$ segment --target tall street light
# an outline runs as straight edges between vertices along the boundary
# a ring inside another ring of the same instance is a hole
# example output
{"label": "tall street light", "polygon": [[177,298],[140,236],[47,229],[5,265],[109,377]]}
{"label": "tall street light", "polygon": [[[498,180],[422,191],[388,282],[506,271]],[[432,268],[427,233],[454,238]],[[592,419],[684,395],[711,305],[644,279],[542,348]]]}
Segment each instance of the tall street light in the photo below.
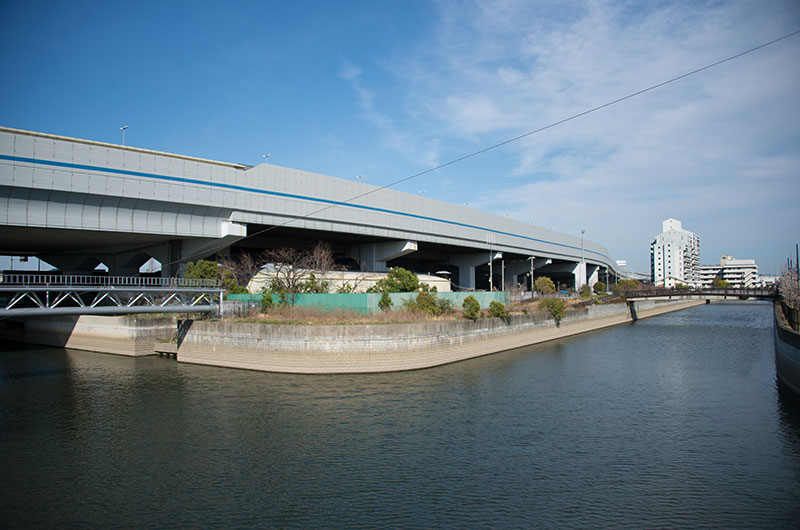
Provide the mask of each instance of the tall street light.
{"label": "tall street light", "polygon": [[122,131],[122,144],[124,147],[125,143],[125,132],[128,127],[127,125],[124,126],[119,129]]}
{"label": "tall street light", "polygon": [[534,264],[535,256],[531,256],[527,259],[530,261],[530,269],[531,293],[533,293],[534,287]]}
{"label": "tall street light", "polygon": [[264,163],[267,163],[269,158],[273,155],[269,154],[263,154],[262,157],[264,159]]}
{"label": "tall street light", "polygon": [[585,279],[586,271],[584,259],[584,237],[585,229],[581,229],[581,260],[580,281],[581,285],[579,285],[579,290],[582,286]]}

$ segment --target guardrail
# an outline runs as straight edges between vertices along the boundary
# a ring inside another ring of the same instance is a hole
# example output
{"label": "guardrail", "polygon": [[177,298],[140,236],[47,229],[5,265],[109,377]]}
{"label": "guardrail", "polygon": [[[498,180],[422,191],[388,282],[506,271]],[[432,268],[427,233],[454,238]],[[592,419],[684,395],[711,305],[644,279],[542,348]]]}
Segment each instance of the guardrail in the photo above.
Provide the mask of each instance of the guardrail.
{"label": "guardrail", "polygon": [[7,286],[17,286],[32,287],[37,286],[114,287],[118,286],[131,287],[185,288],[208,288],[212,289],[220,287],[220,280],[185,278],[157,277],[146,277],[73,275],[33,274],[5,274],[0,275],[0,284]]}
{"label": "guardrail", "polygon": [[625,296],[629,299],[637,298],[676,297],[717,297],[773,299],[776,294],[775,288],[737,288],[717,289],[713,288],[707,289],[659,289],[645,289],[626,291]]}
{"label": "guardrail", "polygon": [[3,274],[0,279],[0,317],[62,315],[162,313],[219,312],[224,291],[217,280],[149,277],[76,276],[29,274]]}

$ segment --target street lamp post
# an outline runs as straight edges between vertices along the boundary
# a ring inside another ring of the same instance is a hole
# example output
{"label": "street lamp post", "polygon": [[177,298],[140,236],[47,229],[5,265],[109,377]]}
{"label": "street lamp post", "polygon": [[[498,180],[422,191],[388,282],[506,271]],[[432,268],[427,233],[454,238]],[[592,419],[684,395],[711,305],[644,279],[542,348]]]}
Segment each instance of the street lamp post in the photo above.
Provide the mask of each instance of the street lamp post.
{"label": "street lamp post", "polygon": [[580,284],[578,288],[580,290],[585,280],[586,271],[584,259],[584,239],[585,229],[581,229],[581,252],[580,275],[579,273],[580,279]]}
{"label": "street lamp post", "polygon": [[489,255],[489,263],[488,261],[489,269],[489,292],[493,292],[493,259],[491,247],[490,246]]}
{"label": "street lamp post", "polygon": [[534,287],[534,264],[535,256],[531,256],[527,259],[530,261],[530,271],[531,293],[533,293]]}
{"label": "street lamp post", "polygon": [[119,129],[122,131],[122,144],[124,147],[125,143],[125,132],[128,127],[127,125],[124,126]]}
{"label": "street lamp post", "polygon": [[269,154],[263,154],[262,157],[264,159],[264,163],[267,163],[269,158],[273,155]]}

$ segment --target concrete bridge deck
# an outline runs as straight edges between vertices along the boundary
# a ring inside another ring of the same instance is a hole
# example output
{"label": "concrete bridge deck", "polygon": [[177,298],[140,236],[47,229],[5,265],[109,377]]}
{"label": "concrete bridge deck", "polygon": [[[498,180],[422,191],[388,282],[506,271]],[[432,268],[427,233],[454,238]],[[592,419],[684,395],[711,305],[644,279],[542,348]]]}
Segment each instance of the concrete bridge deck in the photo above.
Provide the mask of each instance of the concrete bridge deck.
{"label": "concrete bridge deck", "polygon": [[264,163],[254,167],[105,143],[0,127],[0,254],[38,256],[66,273],[87,273],[103,262],[114,276],[133,276],[151,257],[161,262],[164,276],[176,276],[183,264],[215,254],[329,242],[340,257],[368,271],[381,271],[398,264],[419,272],[450,271],[455,283],[471,289],[490,273],[495,286],[504,261],[508,288],[521,280],[530,269],[573,286],[618,275],[607,249],[596,242],[454,204],[349,180]]}

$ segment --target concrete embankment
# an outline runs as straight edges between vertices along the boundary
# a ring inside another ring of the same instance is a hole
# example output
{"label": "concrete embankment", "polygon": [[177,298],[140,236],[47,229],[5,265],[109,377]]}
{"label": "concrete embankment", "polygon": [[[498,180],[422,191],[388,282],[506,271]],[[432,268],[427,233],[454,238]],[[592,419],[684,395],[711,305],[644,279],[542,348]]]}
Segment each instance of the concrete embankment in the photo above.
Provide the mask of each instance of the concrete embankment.
{"label": "concrete embankment", "polygon": [[139,318],[119,316],[84,316],[67,316],[32,318],[24,320],[21,340],[26,343],[37,344],[130,356],[153,355],[155,342],[172,339],[176,332],[176,319],[172,317],[159,317]]}
{"label": "concrete embankment", "polygon": [[388,372],[427,368],[508,350],[624,323],[705,303],[701,300],[689,301],[682,300],[601,305],[569,311],[559,325],[547,314],[515,316],[506,322],[499,319],[486,319],[475,321],[435,322],[389,325],[359,325],[337,326],[284,325],[197,321],[186,323],[181,330],[177,358],[181,362],[274,372],[315,374]]}
{"label": "concrete embankment", "polygon": [[800,334],[793,329],[787,318],[789,314],[796,322],[797,312],[787,308],[782,302],[776,302],[774,306],[775,328],[774,326],[776,359],[776,371],[779,381],[793,392],[796,396],[800,397]]}

